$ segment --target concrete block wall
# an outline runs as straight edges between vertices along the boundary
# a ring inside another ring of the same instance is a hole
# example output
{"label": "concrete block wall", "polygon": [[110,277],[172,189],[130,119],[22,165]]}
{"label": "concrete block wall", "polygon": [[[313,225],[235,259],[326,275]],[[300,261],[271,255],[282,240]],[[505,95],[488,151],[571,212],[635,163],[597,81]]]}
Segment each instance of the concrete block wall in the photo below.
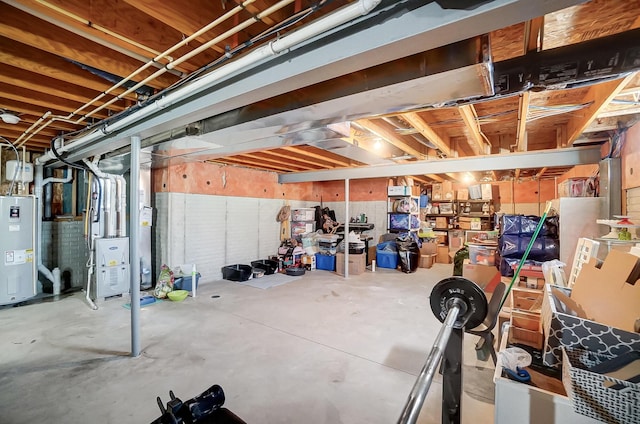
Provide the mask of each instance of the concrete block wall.
{"label": "concrete block wall", "polygon": [[[62,279],[62,288],[79,287],[83,287],[86,283],[86,264],[89,256],[83,234],[83,221],[48,221],[43,223],[42,230],[42,260],[44,265],[51,269],[56,267],[60,268]],[[39,278],[45,288],[51,284],[44,278]]]}
{"label": "concrete block wall", "polygon": [[244,264],[276,254],[279,243],[280,225],[276,220],[277,213],[284,204],[282,200],[178,193],[165,193],[155,194],[156,220],[153,227],[155,252],[154,259],[154,282],[157,278],[161,265],[166,264],[172,267],[182,264],[196,264],[204,282],[222,279],[221,267],[228,265]]}

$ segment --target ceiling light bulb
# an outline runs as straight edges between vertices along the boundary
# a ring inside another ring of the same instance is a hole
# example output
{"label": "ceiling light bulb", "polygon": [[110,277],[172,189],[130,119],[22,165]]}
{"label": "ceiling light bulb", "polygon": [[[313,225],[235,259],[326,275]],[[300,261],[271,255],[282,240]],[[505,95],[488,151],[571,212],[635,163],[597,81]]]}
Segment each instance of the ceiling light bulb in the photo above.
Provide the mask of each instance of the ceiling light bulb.
{"label": "ceiling light bulb", "polygon": [[376,140],[374,144],[374,148],[377,150],[381,149],[382,147],[382,142],[380,140]]}
{"label": "ceiling light bulb", "polygon": [[464,174],[463,178],[463,182],[468,184],[474,182],[475,182],[475,177],[470,173],[468,172]]}
{"label": "ceiling light bulb", "polygon": [[19,123],[20,119],[17,115],[14,114],[0,109],[1,113],[0,115],[0,119],[6,123],[11,124],[15,124]]}

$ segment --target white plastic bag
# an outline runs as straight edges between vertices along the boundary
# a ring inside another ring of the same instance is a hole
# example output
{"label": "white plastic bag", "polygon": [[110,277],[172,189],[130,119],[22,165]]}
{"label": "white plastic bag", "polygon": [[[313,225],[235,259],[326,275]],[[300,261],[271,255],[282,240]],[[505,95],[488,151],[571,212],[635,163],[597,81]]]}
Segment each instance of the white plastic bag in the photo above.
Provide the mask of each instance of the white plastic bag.
{"label": "white plastic bag", "polygon": [[515,347],[511,347],[499,352],[500,363],[502,364],[503,368],[506,368],[515,371],[519,368],[521,369],[526,367],[530,365],[532,361],[531,355],[525,350],[521,348]]}
{"label": "white plastic bag", "polygon": [[566,266],[566,264],[558,260],[553,260],[551,261],[543,262],[541,267],[545,281],[545,283],[562,287],[566,287],[567,283],[566,275],[564,269]]}

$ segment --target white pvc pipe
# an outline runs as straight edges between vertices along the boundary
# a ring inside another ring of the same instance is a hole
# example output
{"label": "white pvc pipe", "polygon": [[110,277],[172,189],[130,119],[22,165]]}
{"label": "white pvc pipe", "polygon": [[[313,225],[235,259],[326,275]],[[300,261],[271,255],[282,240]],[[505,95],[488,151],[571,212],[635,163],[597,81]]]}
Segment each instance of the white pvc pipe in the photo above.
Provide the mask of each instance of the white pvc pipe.
{"label": "white pvc pipe", "polygon": [[[211,72],[189,84],[170,93],[151,104],[93,133],[89,134],[61,147],[57,150],[60,154],[75,149],[99,139],[109,133],[126,127],[145,118],[149,115],[178,102],[212,85],[222,79],[270,57],[274,57],[280,53],[304,41],[368,13],[378,5],[381,0],[360,0],[321,18],[306,26],[296,31],[259,48]],[[37,163],[43,164],[56,159],[52,152],[48,151],[37,159]]]}
{"label": "white pvc pipe", "polygon": [[43,166],[38,164],[35,168],[35,178],[34,193],[36,200],[36,245],[37,265],[38,271],[42,273],[47,279],[53,283],[54,287],[60,287],[60,275],[59,271],[55,274],[45,266],[42,262],[42,207],[43,187],[47,184],[56,182],[61,183],[66,183],[71,181],[73,175],[70,168],[67,168],[66,173],[66,177],[62,178],[48,178],[43,180]]}
{"label": "white pvc pipe", "polygon": [[126,181],[124,177],[120,175],[116,175],[114,176],[116,183],[116,193],[117,197],[116,200],[117,222],[117,237],[127,237],[126,224],[126,210],[127,204]]}

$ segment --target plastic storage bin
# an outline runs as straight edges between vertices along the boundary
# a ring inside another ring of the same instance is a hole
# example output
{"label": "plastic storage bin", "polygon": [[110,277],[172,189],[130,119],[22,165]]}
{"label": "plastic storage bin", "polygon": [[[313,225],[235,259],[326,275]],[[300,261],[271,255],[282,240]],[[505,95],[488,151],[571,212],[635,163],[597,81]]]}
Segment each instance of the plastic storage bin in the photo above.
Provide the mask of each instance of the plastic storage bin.
{"label": "plastic storage bin", "polygon": [[376,267],[383,268],[396,269],[398,265],[398,260],[397,245],[395,241],[388,241],[378,244],[376,247]]}
{"label": "plastic storage bin", "polygon": [[240,264],[236,264],[223,267],[222,268],[223,279],[234,281],[246,281],[252,277],[253,267],[249,265]]}
{"label": "plastic storage bin", "polygon": [[[174,290],[183,290],[192,291],[192,275],[184,275],[184,276],[176,278],[174,282]],[[198,272],[196,275],[196,289],[199,285],[199,280],[202,275]]]}
{"label": "plastic storage bin", "polygon": [[316,258],[316,269],[319,270],[335,271],[336,267],[336,255],[329,255],[317,253],[315,256]]}
{"label": "plastic storage bin", "polygon": [[468,243],[470,264],[487,265],[495,266],[496,262],[496,258],[497,246],[490,246],[472,243]]}
{"label": "plastic storage bin", "polygon": [[252,261],[250,265],[254,268],[259,268],[265,271],[264,275],[270,275],[275,273],[278,269],[278,262],[272,260],[266,259],[262,259],[260,260]]}

